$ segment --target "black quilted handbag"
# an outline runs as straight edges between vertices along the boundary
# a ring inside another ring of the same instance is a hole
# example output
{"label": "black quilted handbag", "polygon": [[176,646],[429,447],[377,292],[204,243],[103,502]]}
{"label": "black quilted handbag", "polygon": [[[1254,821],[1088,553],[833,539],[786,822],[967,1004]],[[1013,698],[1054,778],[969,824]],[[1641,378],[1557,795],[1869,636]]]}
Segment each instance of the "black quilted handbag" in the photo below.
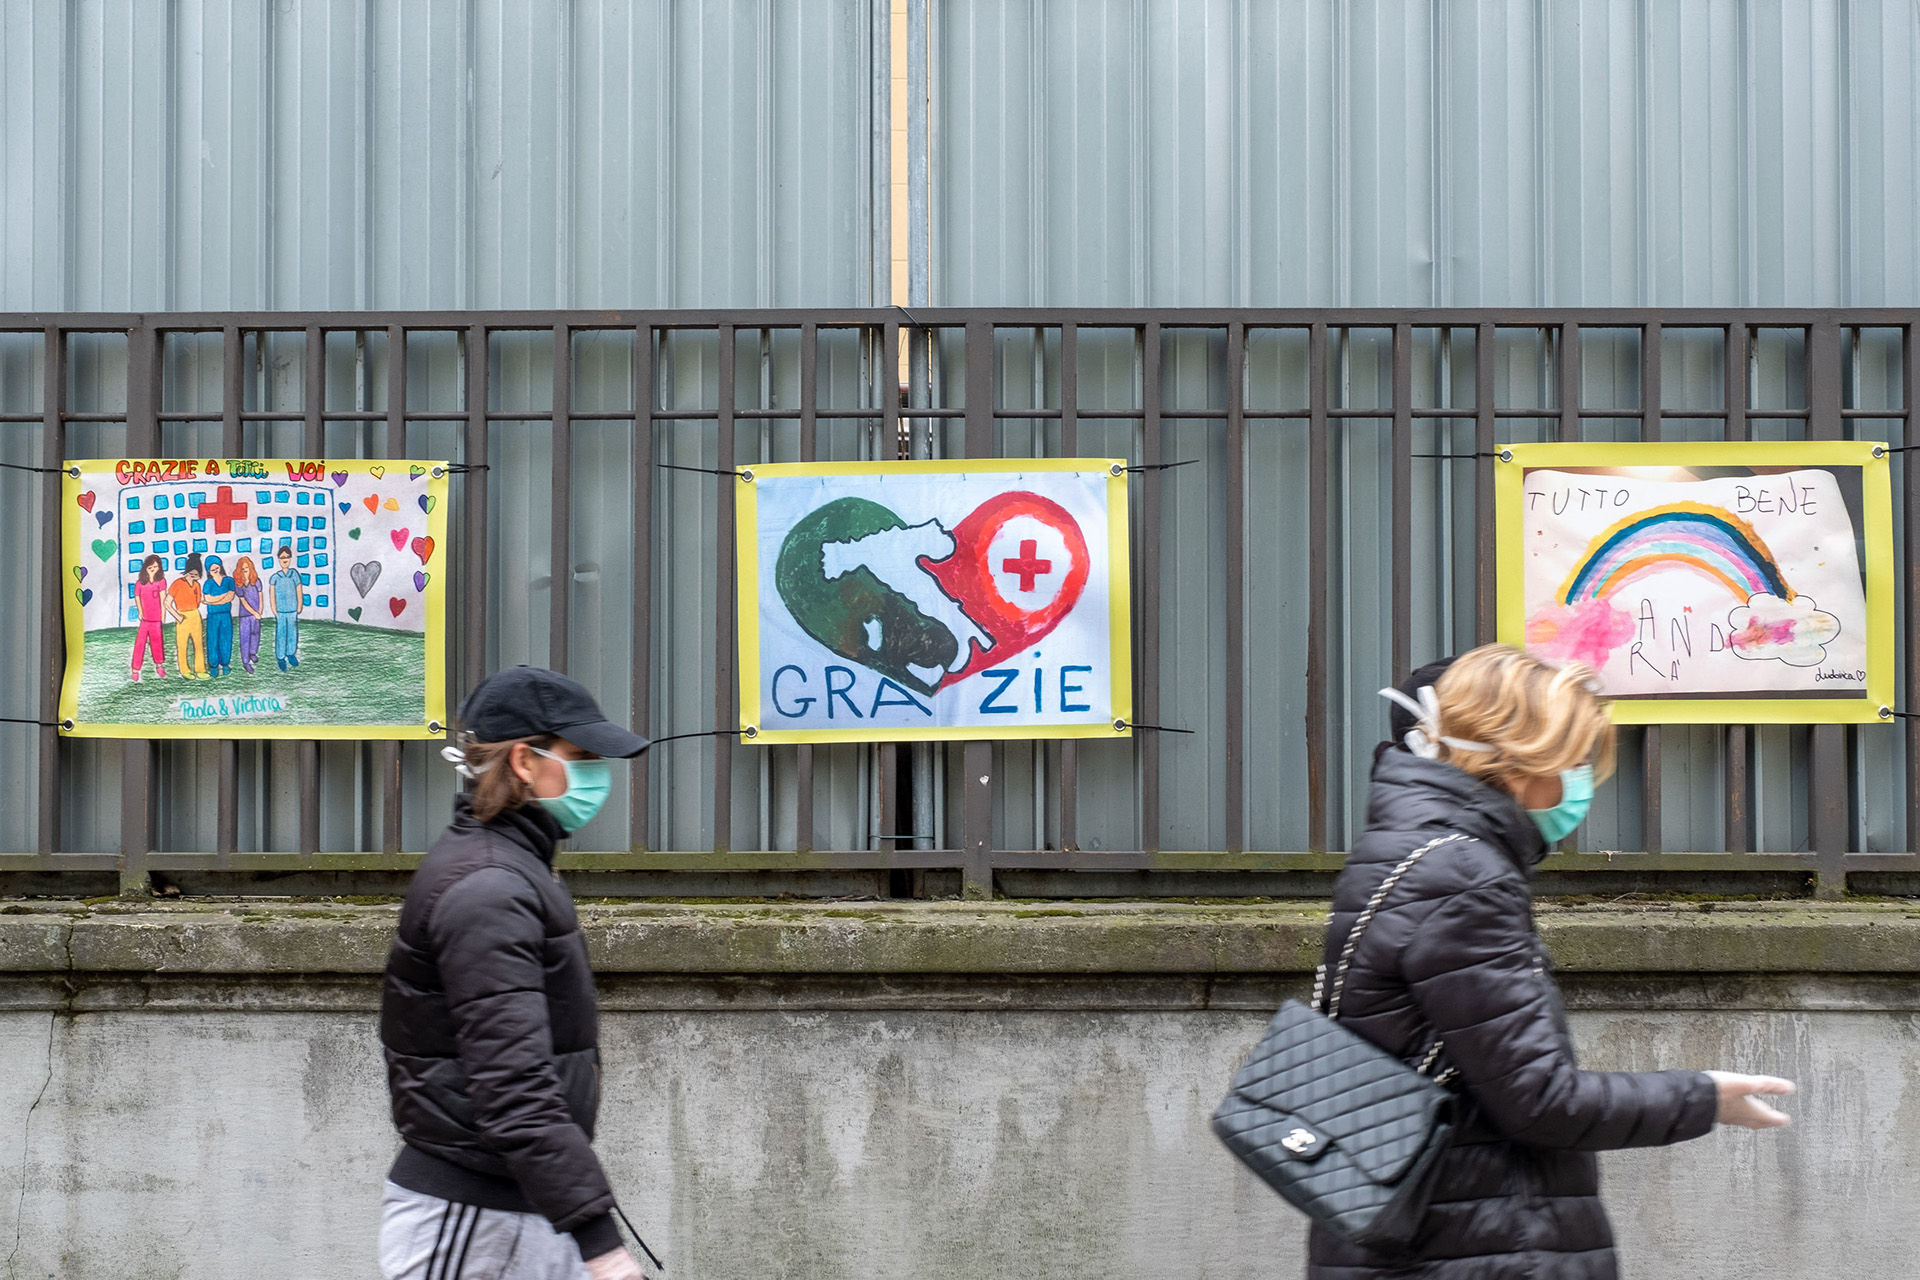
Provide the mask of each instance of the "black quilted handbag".
{"label": "black quilted handbag", "polygon": [[1443,1046],[1436,1039],[1417,1069],[1337,1023],[1342,988],[1356,946],[1378,909],[1409,868],[1430,851],[1465,836],[1453,835],[1429,842],[1395,866],[1357,919],[1346,940],[1330,986],[1321,967],[1311,1008],[1293,999],[1283,1003],[1212,1117],[1212,1129],[1233,1153],[1290,1203],[1349,1242],[1390,1254],[1406,1248],[1420,1225],[1454,1118],[1454,1096],[1445,1086],[1452,1072],[1429,1076]]}

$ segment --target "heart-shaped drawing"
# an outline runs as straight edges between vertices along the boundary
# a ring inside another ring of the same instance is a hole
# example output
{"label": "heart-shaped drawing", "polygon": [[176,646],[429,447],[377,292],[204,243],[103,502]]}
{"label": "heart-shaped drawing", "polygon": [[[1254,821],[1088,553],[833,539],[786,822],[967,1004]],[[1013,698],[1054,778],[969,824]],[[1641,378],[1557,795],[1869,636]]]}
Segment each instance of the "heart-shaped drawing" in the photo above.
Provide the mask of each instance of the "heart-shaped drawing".
{"label": "heart-shaped drawing", "polygon": [[385,467],[381,465],[369,466],[369,472],[377,478],[384,478],[385,471]]}
{"label": "heart-shaped drawing", "polygon": [[380,576],[383,568],[382,562],[375,560],[351,565],[349,571],[351,579],[360,596],[364,598]]}
{"label": "heart-shaped drawing", "polygon": [[435,548],[435,543],[433,538],[429,536],[413,538],[410,549],[419,557],[422,566],[429,561]]}
{"label": "heart-shaped drawing", "polygon": [[[904,687],[929,695],[1015,656],[1054,629],[1080,599],[1091,568],[1083,531],[1068,511],[1038,494],[1015,490],[988,499],[948,531],[931,519],[912,524],[881,504],[857,497],[839,498],[814,510],[792,525],[777,557],[774,577],[781,598],[802,629],[836,654],[886,675]],[[829,564],[822,548],[840,543]]]}
{"label": "heart-shaped drawing", "polygon": [[75,591],[76,597],[83,606],[90,602],[94,594],[91,589],[80,588]]}
{"label": "heart-shaped drawing", "polygon": [[410,478],[418,478],[426,473],[426,468],[419,465],[412,465],[409,469]]}
{"label": "heart-shaped drawing", "polygon": [[348,477],[348,473],[343,471],[330,472],[330,477],[337,487],[343,487]]}
{"label": "heart-shaped drawing", "polygon": [[403,598],[397,597],[390,597],[388,604],[392,615],[396,618],[400,616],[406,607],[406,602]]}
{"label": "heart-shaped drawing", "polygon": [[396,551],[406,548],[409,531],[405,528],[390,530],[390,537]]}
{"label": "heart-shaped drawing", "polygon": [[362,500],[370,513],[377,513],[379,506],[379,499],[377,495],[370,495]]}
{"label": "heart-shaped drawing", "polygon": [[423,592],[427,584],[430,579],[430,575],[423,571],[416,571],[413,575],[413,579],[416,590]]}
{"label": "heart-shaped drawing", "polygon": [[419,496],[417,500],[420,507],[424,513],[431,513],[437,504],[437,499],[434,495],[424,494]]}
{"label": "heart-shaped drawing", "polygon": [[396,499],[389,497],[384,499],[383,505],[386,510],[391,511],[399,511],[399,503]]}
{"label": "heart-shaped drawing", "polygon": [[92,512],[97,499],[94,492],[88,491],[80,493],[76,498],[77,504],[85,511]]}
{"label": "heart-shaped drawing", "polygon": [[112,512],[103,510],[94,512],[94,515],[98,525],[104,526],[112,520]]}
{"label": "heart-shaped drawing", "polygon": [[348,531],[349,538],[357,541],[361,536],[362,530],[356,526]]}
{"label": "heart-shaped drawing", "polygon": [[77,581],[84,581],[88,571],[85,566],[74,566],[72,571],[75,576]]}
{"label": "heart-shaped drawing", "polygon": [[351,510],[351,504],[346,502],[338,502],[338,510],[343,514]]}
{"label": "heart-shaped drawing", "polygon": [[110,539],[95,539],[90,546],[98,558],[103,561],[110,561],[118,549],[117,541]]}
{"label": "heart-shaped drawing", "polygon": [[347,611],[351,619],[358,623],[361,620],[363,609],[359,606],[351,606]]}

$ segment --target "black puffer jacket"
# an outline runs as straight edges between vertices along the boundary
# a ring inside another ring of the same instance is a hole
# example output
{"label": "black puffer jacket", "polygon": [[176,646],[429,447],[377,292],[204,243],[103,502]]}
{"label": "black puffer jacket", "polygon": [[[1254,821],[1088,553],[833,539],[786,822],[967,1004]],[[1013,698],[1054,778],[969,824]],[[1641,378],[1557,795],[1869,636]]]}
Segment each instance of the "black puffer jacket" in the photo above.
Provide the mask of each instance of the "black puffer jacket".
{"label": "black puffer jacket", "polygon": [[506,812],[484,825],[475,821],[466,796],[455,801],[455,819],[419,866],[409,887],[386,971],[381,1023],[394,1120],[406,1145],[389,1176],[403,1187],[482,1208],[539,1212],[575,1239],[589,1259],[619,1245],[608,1181],[590,1145],[599,1098],[597,1017],[591,968],[571,898],[550,867],[561,827],[537,804]]}
{"label": "black puffer jacket", "polygon": [[1595,1072],[1578,1069],[1561,1000],[1532,918],[1529,870],[1545,854],[1538,828],[1510,797],[1448,764],[1390,750],[1377,762],[1367,824],[1338,879],[1325,952],[1330,971],[1359,912],[1395,865],[1429,839],[1457,832],[1472,838],[1436,848],[1409,870],[1370,925],[1353,956],[1339,1009],[1343,1024],[1408,1061],[1423,1054],[1437,1034],[1446,1042],[1440,1065],[1457,1067],[1465,1119],[1456,1144],[1444,1155],[1433,1204],[1408,1255],[1389,1257],[1358,1248],[1315,1226],[1310,1239],[1309,1280],[1600,1280],[1616,1276],[1612,1234],[1599,1198],[1595,1150],[1673,1144],[1709,1131],[1718,1108],[1714,1084],[1703,1072]]}

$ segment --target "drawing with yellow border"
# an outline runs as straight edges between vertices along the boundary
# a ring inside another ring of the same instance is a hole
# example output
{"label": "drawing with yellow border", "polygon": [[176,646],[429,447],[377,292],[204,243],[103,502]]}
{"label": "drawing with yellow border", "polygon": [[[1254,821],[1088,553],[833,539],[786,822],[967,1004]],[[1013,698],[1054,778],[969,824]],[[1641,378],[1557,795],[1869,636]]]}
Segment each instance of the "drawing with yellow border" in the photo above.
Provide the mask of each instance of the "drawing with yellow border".
{"label": "drawing with yellow border", "polygon": [[[1513,500],[1502,549],[1520,586],[1519,637],[1530,651],[1553,661],[1581,661],[1598,669],[1604,693],[1616,698],[1677,700],[1682,704],[1658,718],[1684,721],[1687,699],[1750,701],[1750,712],[1782,700],[1798,704],[1797,719],[1877,719],[1880,692],[1874,662],[1891,637],[1876,637],[1870,587],[1883,550],[1870,536],[1886,501],[1886,464],[1862,444],[1726,444],[1714,443],[1514,445],[1514,460],[1495,471]],[[1776,714],[1744,715],[1716,705],[1699,719],[1783,718]]]}
{"label": "drawing with yellow border", "polygon": [[67,651],[60,712],[63,730],[82,737],[431,737],[444,720],[445,463],[409,461],[165,458],[69,461],[63,480],[63,562],[70,589],[65,603]]}
{"label": "drawing with yellow border", "polygon": [[1103,459],[757,465],[738,488],[742,727],[754,742],[1125,736],[1130,713],[1125,464]]}

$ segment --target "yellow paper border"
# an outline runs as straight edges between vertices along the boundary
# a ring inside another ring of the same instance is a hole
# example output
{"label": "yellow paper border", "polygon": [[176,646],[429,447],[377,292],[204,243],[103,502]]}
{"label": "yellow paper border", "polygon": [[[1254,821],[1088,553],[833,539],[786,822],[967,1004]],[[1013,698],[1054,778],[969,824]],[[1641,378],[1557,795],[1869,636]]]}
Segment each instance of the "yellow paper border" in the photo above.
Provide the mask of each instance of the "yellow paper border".
{"label": "yellow paper border", "polygon": [[1890,459],[1872,452],[1885,446],[1868,440],[1768,442],[1545,443],[1507,445],[1495,462],[1496,574],[1497,631],[1500,642],[1524,648],[1523,548],[1524,528],[1522,496],[1526,469],[1541,467],[1711,466],[1858,466],[1862,475],[1864,572],[1867,613],[1867,688],[1862,698],[1824,699],[1785,697],[1761,698],[1666,699],[1654,697],[1616,697],[1611,700],[1612,720],[1622,724],[1740,724],[1884,723],[1879,709],[1893,706],[1895,681],[1893,534]]}
{"label": "yellow paper border", "polygon": [[85,653],[82,607],[64,580],[71,575],[67,552],[76,547],[81,530],[80,511],[76,500],[87,476],[112,475],[120,459],[71,459],[62,463],[62,572],[64,630],[67,655],[82,655],[80,662],[69,661],[64,669],[59,704],[62,736],[131,739],[271,740],[417,740],[445,738],[447,718],[445,596],[451,552],[446,535],[448,508],[448,464],[445,460],[405,459],[309,459],[261,458],[261,464],[320,462],[323,470],[373,474],[375,468],[427,467],[427,493],[437,499],[427,514],[427,534],[446,557],[441,570],[431,571],[423,601],[425,617],[425,691],[422,722],[417,725],[251,725],[228,723],[217,726],[122,724],[78,721],[77,700]]}
{"label": "yellow paper border", "polygon": [[1007,458],[913,462],[826,462],[753,465],[739,469],[755,478],[735,481],[736,594],[740,723],[742,741],[756,744],[1018,740],[1081,738],[1130,739],[1132,728],[1115,730],[1110,723],[1045,725],[1011,727],[967,726],[885,730],[863,729],[799,730],[761,728],[757,518],[756,483],[759,477],[1016,473],[1027,472],[1100,472],[1108,475],[1109,635],[1111,669],[1110,706],[1116,719],[1132,723],[1130,555],[1126,460],[1109,458]]}

